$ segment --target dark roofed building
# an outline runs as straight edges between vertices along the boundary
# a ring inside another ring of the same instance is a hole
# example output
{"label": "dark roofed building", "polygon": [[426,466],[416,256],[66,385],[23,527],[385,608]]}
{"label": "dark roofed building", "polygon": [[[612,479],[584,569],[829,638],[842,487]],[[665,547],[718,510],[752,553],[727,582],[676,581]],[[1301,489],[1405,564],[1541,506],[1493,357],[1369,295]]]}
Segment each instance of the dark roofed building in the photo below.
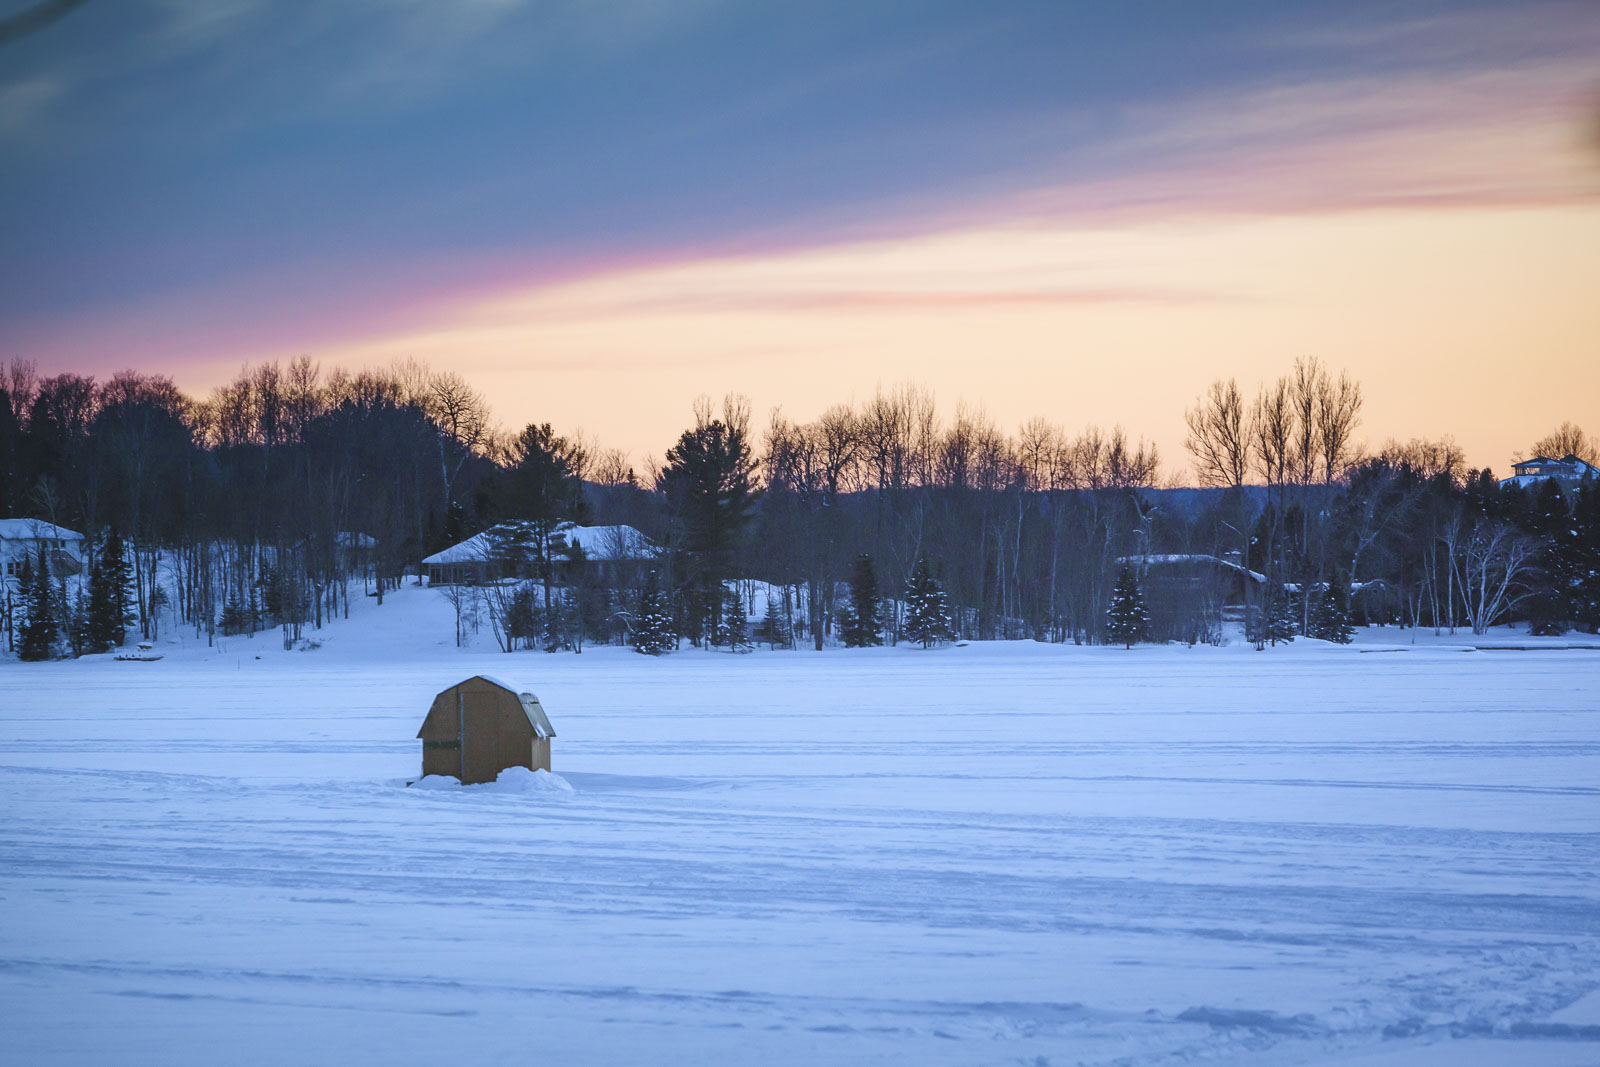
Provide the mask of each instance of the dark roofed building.
{"label": "dark roofed building", "polygon": [[1600,479],[1600,468],[1572,454],[1568,454],[1560,459],[1555,459],[1545,456],[1537,456],[1512,465],[1513,475],[1500,483],[1503,487],[1510,486],[1525,488],[1536,485],[1543,481],[1553,479],[1566,486],[1575,485],[1587,479]]}

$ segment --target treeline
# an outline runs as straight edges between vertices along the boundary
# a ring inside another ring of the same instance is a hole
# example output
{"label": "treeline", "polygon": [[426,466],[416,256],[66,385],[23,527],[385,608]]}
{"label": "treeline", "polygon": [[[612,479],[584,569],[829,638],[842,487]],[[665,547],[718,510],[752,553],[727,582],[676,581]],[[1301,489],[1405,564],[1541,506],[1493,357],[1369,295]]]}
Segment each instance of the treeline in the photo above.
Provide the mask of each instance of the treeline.
{"label": "treeline", "polygon": [[[0,516],[44,519],[88,534],[90,564],[113,532],[128,544],[129,618],[152,638],[163,612],[206,632],[281,626],[286,643],[348,611],[352,588],[380,599],[432,552],[490,528],[511,529],[539,589],[516,610],[523,645],[571,646],[561,524],[633,525],[664,549],[656,564],[587,594],[590,640],[632,640],[648,616],[654,643],[742,641],[746,626],[780,642],[822,648],[862,614],[846,580],[865,558],[882,603],[872,616],[879,640],[923,639],[927,598],[936,595],[950,637],[1106,642],[1109,609],[1124,568],[1149,606],[1148,638],[1215,642],[1232,621],[1260,644],[1314,631],[1317,606],[1337,592],[1356,621],[1448,628],[1527,619],[1546,632],[1600,624],[1600,496],[1590,484],[1502,489],[1488,471],[1467,470],[1451,441],[1392,443],[1370,455],[1357,448],[1361,387],[1307,359],[1248,397],[1234,381],[1217,382],[1188,413],[1188,449],[1201,490],[1164,487],[1156,449],[1119,429],[1073,431],[1039,418],[1009,434],[976,408],[941,415],[930,391],[905,385],[799,423],[776,410],[758,427],[745,400],[701,401],[677,443],[640,475],[622,453],[535,423],[512,435],[495,429],[487,401],[459,376],[411,363],[351,375],[303,360],[250,368],[206,398],[188,398],[166,377],[127,371],[102,382],[70,373],[41,377],[27,363],[10,363],[0,381]],[[1595,459],[1591,441],[1569,425],[1531,451]],[[762,619],[728,596],[736,579],[772,590]],[[8,640],[27,597],[7,600]]]}
{"label": "treeline", "polygon": [[0,386],[0,515],[41,519],[86,533],[90,559],[111,530],[130,545],[133,614],[143,636],[154,637],[158,602],[169,599],[180,620],[207,629],[244,627],[270,615],[292,639],[305,626],[347,612],[352,579],[381,596],[426,549],[470,528],[471,506],[496,475],[487,404],[458,376],[407,364],[382,372],[322,375],[311,360],[250,369],[202,401],[187,397],[166,377],[126,371],[101,382],[71,373],[39,378],[29,363],[11,362]]}

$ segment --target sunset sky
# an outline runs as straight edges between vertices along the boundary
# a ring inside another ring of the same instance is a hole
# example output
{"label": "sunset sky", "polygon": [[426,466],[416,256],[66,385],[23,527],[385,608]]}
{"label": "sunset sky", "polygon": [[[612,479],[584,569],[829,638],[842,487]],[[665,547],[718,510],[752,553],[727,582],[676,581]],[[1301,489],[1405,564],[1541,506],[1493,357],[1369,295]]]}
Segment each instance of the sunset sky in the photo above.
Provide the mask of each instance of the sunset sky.
{"label": "sunset sky", "polygon": [[0,356],[101,376],[129,366],[166,374],[200,394],[252,363],[304,354],[351,369],[409,356],[461,372],[486,392],[504,425],[546,420],[646,458],[672,443],[697,395],[739,392],[799,419],[907,380],[930,386],[947,414],[964,399],[1009,428],[1036,414],[1076,428],[1119,423],[1160,445],[1168,474],[1186,476],[1182,412],[1214,377],[1235,375],[1249,389],[1308,354],[1361,379],[1367,394],[1363,439],[1454,434],[1474,464],[1498,468],[1563,419],[1600,431],[1600,3],[1385,3],[751,2],[676,0],[268,3],[263,0],[91,0],[40,26],[15,19],[34,3],[0,1]]}

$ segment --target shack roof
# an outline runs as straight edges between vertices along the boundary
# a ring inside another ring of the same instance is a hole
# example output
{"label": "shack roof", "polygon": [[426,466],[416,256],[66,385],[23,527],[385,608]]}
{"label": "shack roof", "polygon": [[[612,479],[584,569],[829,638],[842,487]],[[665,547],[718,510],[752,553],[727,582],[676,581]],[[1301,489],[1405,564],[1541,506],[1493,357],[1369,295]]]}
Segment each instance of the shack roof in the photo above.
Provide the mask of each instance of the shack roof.
{"label": "shack roof", "polygon": [[530,691],[522,690],[517,686],[499,678],[485,674],[478,674],[473,677],[498,687],[517,696],[524,712],[537,737],[544,738],[554,738],[556,734],[551,723],[536,696]]}

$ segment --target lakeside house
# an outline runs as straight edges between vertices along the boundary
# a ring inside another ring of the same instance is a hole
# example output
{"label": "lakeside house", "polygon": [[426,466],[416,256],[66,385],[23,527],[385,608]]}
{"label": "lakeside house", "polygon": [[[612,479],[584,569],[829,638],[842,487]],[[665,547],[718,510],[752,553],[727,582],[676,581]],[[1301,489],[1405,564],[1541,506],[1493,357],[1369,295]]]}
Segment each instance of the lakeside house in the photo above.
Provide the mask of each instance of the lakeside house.
{"label": "lakeside house", "polygon": [[1540,455],[1511,465],[1515,474],[1499,483],[1503,487],[1528,488],[1546,480],[1555,480],[1565,488],[1569,488],[1589,479],[1600,479],[1600,468],[1572,454],[1568,454],[1560,459]]}
{"label": "lakeside house", "polygon": [[83,534],[42,520],[32,519],[0,519],[0,572],[8,582],[14,582],[21,571],[24,558],[36,565],[42,549],[52,577],[68,577],[80,574],[83,569]]}
{"label": "lakeside house", "polygon": [[[590,527],[565,524],[556,531],[555,566],[558,579],[564,581],[577,577],[573,568],[582,567],[604,585],[624,585],[634,581],[646,565],[658,559],[661,549],[632,526],[620,525]],[[507,547],[519,538],[513,524],[501,524],[422,559],[430,586],[483,584],[509,577],[532,577],[526,562],[513,559]],[[581,560],[575,557],[581,549]]]}

